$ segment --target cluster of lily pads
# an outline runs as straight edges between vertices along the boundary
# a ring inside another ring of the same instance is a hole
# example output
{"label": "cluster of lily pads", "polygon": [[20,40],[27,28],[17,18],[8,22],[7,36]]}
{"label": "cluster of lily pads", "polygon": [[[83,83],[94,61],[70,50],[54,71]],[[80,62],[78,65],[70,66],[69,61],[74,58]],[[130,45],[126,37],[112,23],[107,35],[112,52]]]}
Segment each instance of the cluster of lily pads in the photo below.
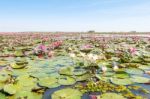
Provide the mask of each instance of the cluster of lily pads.
{"label": "cluster of lily pads", "polygon": [[81,99],[84,94],[87,93],[92,96],[90,92],[98,92],[98,95],[93,95],[98,99],[109,99],[110,97],[113,99],[147,99],[150,97],[145,97],[134,93],[134,91],[139,92],[146,94],[150,91],[138,86],[141,84],[147,84],[149,87],[150,79],[150,43],[149,39],[145,38],[133,38],[129,37],[125,38],[111,38],[89,39],[63,39],[59,46],[51,50],[54,52],[54,56],[50,57],[38,57],[34,52],[35,47],[36,47],[42,43],[45,46],[51,45],[57,42],[56,38],[61,36],[46,34],[45,35],[39,34],[25,34],[21,35],[17,34],[13,35],[2,36],[0,44],[2,45],[0,52],[0,99],[7,99],[42,99],[44,93],[46,89],[50,89],[57,88],[61,86],[66,86],[66,88],[56,91],[52,95],[48,95],[50,99]]}

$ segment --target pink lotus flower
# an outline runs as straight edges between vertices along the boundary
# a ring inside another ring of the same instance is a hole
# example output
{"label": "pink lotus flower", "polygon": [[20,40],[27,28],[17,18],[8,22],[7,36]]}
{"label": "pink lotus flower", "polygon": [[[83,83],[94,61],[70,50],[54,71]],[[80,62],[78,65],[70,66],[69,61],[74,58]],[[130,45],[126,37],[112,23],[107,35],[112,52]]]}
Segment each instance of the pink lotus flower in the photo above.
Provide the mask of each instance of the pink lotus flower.
{"label": "pink lotus flower", "polygon": [[43,40],[41,41],[48,41],[50,39],[46,37],[41,39]]}
{"label": "pink lotus flower", "polygon": [[91,48],[93,47],[89,44],[88,44],[81,46],[82,49],[86,49]]}
{"label": "pink lotus flower", "polygon": [[56,48],[62,45],[62,41],[56,41],[58,42],[54,42],[49,46],[53,46],[51,47]]}
{"label": "pink lotus flower", "polygon": [[47,48],[45,45],[42,44],[38,46],[38,49],[42,51],[46,52]]}
{"label": "pink lotus flower", "polygon": [[128,49],[130,50],[128,51],[132,54],[135,54],[137,50],[137,49],[132,47]]}
{"label": "pink lotus flower", "polygon": [[95,95],[90,95],[90,99],[97,99],[97,96]]}

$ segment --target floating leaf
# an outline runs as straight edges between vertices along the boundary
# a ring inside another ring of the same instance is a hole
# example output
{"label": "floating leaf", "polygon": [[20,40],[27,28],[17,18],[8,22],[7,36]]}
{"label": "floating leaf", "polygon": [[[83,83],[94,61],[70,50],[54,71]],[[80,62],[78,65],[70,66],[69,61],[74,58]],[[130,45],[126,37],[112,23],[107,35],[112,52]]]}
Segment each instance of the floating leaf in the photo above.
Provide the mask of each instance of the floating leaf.
{"label": "floating leaf", "polygon": [[125,78],[129,78],[129,75],[126,73],[118,73],[120,74],[115,74],[114,77],[119,78],[123,78],[121,79]]}
{"label": "floating leaf", "polygon": [[16,85],[10,84],[4,86],[4,91],[12,95],[16,93],[18,88],[20,88]]}
{"label": "floating leaf", "polygon": [[146,83],[150,82],[150,79],[145,77],[137,76],[133,76],[130,78],[133,82],[138,83]]}
{"label": "floating leaf", "polygon": [[107,82],[110,82],[108,81],[112,78],[111,77],[101,76],[103,75],[96,74],[96,77],[100,80]]}
{"label": "floating leaf", "polygon": [[29,99],[42,99],[42,95],[41,94],[35,93],[28,91],[20,91],[16,93],[13,97],[13,99],[26,99],[24,98]]}
{"label": "floating leaf", "polygon": [[9,64],[5,61],[0,61],[0,66],[7,66]]}
{"label": "floating leaf", "polygon": [[75,89],[67,88],[65,89],[64,89],[54,92],[51,97],[53,98],[51,99],[81,99],[82,93],[79,91]]}
{"label": "floating leaf", "polygon": [[145,72],[143,70],[135,68],[129,68],[131,69],[126,69],[125,72],[127,72],[129,74],[141,75]]}
{"label": "floating leaf", "polygon": [[5,84],[5,83],[0,82],[0,90],[2,90]]}
{"label": "floating leaf", "polygon": [[128,78],[120,79],[116,78],[112,78],[110,81],[114,84],[119,85],[129,85],[134,83]]}
{"label": "floating leaf", "polygon": [[12,63],[14,64],[11,64],[11,67],[15,69],[21,69],[27,66],[23,64],[24,65],[17,65],[16,63]]}
{"label": "floating leaf", "polygon": [[0,94],[0,99],[6,99],[6,98],[5,94],[1,93]]}
{"label": "floating leaf", "polygon": [[78,81],[84,81],[92,77],[91,76],[90,74],[85,74],[83,75],[75,76],[77,82]]}
{"label": "floating leaf", "polygon": [[76,80],[74,78],[66,76],[60,76],[58,80],[58,83],[62,85],[72,85],[76,83]]}
{"label": "floating leaf", "polygon": [[1,73],[0,74],[0,82],[5,82],[11,78],[10,75],[7,74],[3,72]]}
{"label": "floating leaf", "polygon": [[145,65],[141,65],[140,67],[139,65],[139,69],[146,70],[150,70],[150,66]]}
{"label": "floating leaf", "polygon": [[40,78],[39,81],[38,81],[40,86],[42,86],[50,88],[54,88],[60,86],[57,82],[58,80],[54,77],[43,77],[45,78]]}
{"label": "floating leaf", "polygon": [[14,53],[16,57],[20,57],[24,56],[23,52],[20,50],[16,51],[14,52],[16,53]]}
{"label": "floating leaf", "polygon": [[83,69],[75,69],[73,72],[73,74],[77,76],[85,74],[87,71]]}
{"label": "floating leaf", "polygon": [[16,82],[17,80],[17,85],[19,85],[23,88],[25,89],[23,90],[31,91],[36,85],[37,87],[37,79],[35,78],[33,78],[28,75],[24,75],[17,77]]}
{"label": "floating leaf", "polygon": [[100,95],[102,96],[97,96],[97,99],[126,99],[126,98],[119,94],[113,93],[106,93],[104,94]]}
{"label": "floating leaf", "polygon": [[73,75],[73,69],[75,68],[71,67],[63,67],[59,70],[59,74],[66,75]]}

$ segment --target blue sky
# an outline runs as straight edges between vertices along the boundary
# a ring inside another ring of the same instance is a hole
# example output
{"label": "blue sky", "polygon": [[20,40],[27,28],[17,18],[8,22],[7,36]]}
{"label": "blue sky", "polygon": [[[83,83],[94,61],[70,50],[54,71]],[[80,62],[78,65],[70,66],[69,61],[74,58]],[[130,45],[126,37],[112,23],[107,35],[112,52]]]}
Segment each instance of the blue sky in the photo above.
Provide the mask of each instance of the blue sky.
{"label": "blue sky", "polygon": [[101,31],[130,31],[134,30],[139,31],[150,31],[150,0],[0,0],[0,32],[13,31],[66,31],[86,31],[90,30]]}

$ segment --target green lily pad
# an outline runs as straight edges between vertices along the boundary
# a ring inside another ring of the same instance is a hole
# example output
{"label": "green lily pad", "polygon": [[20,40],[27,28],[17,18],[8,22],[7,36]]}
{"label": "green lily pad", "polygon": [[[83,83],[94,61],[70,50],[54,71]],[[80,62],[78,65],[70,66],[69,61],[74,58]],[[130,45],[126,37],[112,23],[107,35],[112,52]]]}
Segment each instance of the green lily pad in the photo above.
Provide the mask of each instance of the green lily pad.
{"label": "green lily pad", "polygon": [[49,75],[45,73],[40,73],[34,72],[36,73],[32,72],[34,73],[30,73],[31,76],[36,78],[40,78],[47,77]]}
{"label": "green lily pad", "polygon": [[53,98],[51,99],[81,99],[82,93],[79,91],[75,89],[67,88],[65,89],[64,89],[54,92],[51,97]]}
{"label": "green lily pad", "polygon": [[120,74],[115,74],[114,77],[123,79],[124,78],[129,78],[129,74],[125,73],[118,73]]}
{"label": "green lily pad", "polygon": [[19,85],[23,88],[25,89],[23,90],[31,91],[36,85],[37,87],[37,79],[35,78],[33,78],[28,75],[24,75],[17,77],[16,82],[17,80],[17,85]]}
{"label": "green lily pad", "polygon": [[119,94],[113,93],[106,93],[104,94],[100,95],[102,96],[97,96],[97,99],[127,99],[125,97]]}
{"label": "green lily pad", "polygon": [[0,66],[7,66],[9,64],[5,61],[0,61]]}
{"label": "green lily pad", "polygon": [[2,72],[1,70],[2,73],[0,73],[0,82],[5,82],[11,78],[10,75],[7,74]]}
{"label": "green lily pad", "polygon": [[133,76],[130,78],[133,82],[138,83],[146,83],[150,82],[150,79],[145,77],[137,76]]}
{"label": "green lily pad", "polygon": [[28,91],[20,91],[18,92],[14,95],[12,99],[25,99],[24,97],[26,97],[26,99],[37,99],[42,99],[42,95],[40,94]]}
{"label": "green lily pad", "polygon": [[103,75],[96,74],[96,77],[100,80],[107,82],[110,82],[108,81],[112,78],[111,77],[101,76]]}
{"label": "green lily pad", "polygon": [[0,90],[2,90],[5,84],[6,83],[1,83],[0,81]]}
{"label": "green lily pad", "polygon": [[92,76],[89,74],[85,74],[83,75],[75,76],[77,82],[78,81],[84,81],[90,78]]}
{"label": "green lily pad", "polygon": [[17,76],[24,75],[28,74],[28,69],[14,69],[13,68],[12,75]]}
{"label": "green lily pad", "polygon": [[74,78],[66,76],[60,76],[58,80],[58,83],[62,85],[72,85],[76,83],[76,80]]}
{"label": "green lily pad", "polygon": [[[114,75],[116,73],[112,72],[108,72],[110,71],[104,73],[106,74],[103,74],[103,72],[100,72],[100,75],[102,75],[106,77],[109,77]],[[108,68],[108,70],[109,70],[109,69]]]}
{"label": "green lily pad", "polygon": [[18,64],[14,63],[10,65],[13,69],[21,69],[25,67],[27,66],[25,64],[21,65],[16,65]]}
{"label": "green lily pad", "polygon": [[145,65],[141,65],[140,67],[139,65],[139,69],[146,70],[150,70],[150,66]]}
{"label": "green lily pad", "polygon": [[16,57],[20,57],[24,56],[23,52],[20,50],[16,51],[14,52],[16,53],[14,53]]}
{"label": "green lily pad", "polygon": [[6,98],[5,94],[1,93],[0,94],[0,99],[6,99]]}
{"label": "green lily pad", "polygon": [[59,86],[61,85],[57,83],[58,80],[54,77],[43,77],[45,78],[40,78],[38,82],[39,82],[39,85],[42,86],[50,88],[54,88]]}
{"label": "green lily pad", "polygon": [[71,67],[64,67],[59,70],[59,74],[66,75],[73,75],[73,69],[75,68]]}
{"label": "green lily pad", "polygon": [[140,69],[134,68],[129,68],[131,69],[126,69],[125,72],[127,72],[129,74],[141,75],[144,74],[144,71]]}
{"label": "green lily pad", "polygon": [[13,84],[9,84],[4,86],[4,91],[12,95],[15,94],[16,94],[17,90],[19,87],[19,86]]}
{"label": "green lily pad", "polygon": [[114,84],[119,85],[128,85],[133,84],[132,80],[131,80],[128,78],[120,79],[116,78],[113,78],[109,80]]}
{"label": "green lily pad", "polygon": [[73,74],[77,76],[82,75],[86,73],[87,73],[87,71],[83,69],[75,69],[73,72]]}
{"label": "green lily pad", "polygon": [[143,60],[146,62],[150,62],[150,58],[144,58]]}

